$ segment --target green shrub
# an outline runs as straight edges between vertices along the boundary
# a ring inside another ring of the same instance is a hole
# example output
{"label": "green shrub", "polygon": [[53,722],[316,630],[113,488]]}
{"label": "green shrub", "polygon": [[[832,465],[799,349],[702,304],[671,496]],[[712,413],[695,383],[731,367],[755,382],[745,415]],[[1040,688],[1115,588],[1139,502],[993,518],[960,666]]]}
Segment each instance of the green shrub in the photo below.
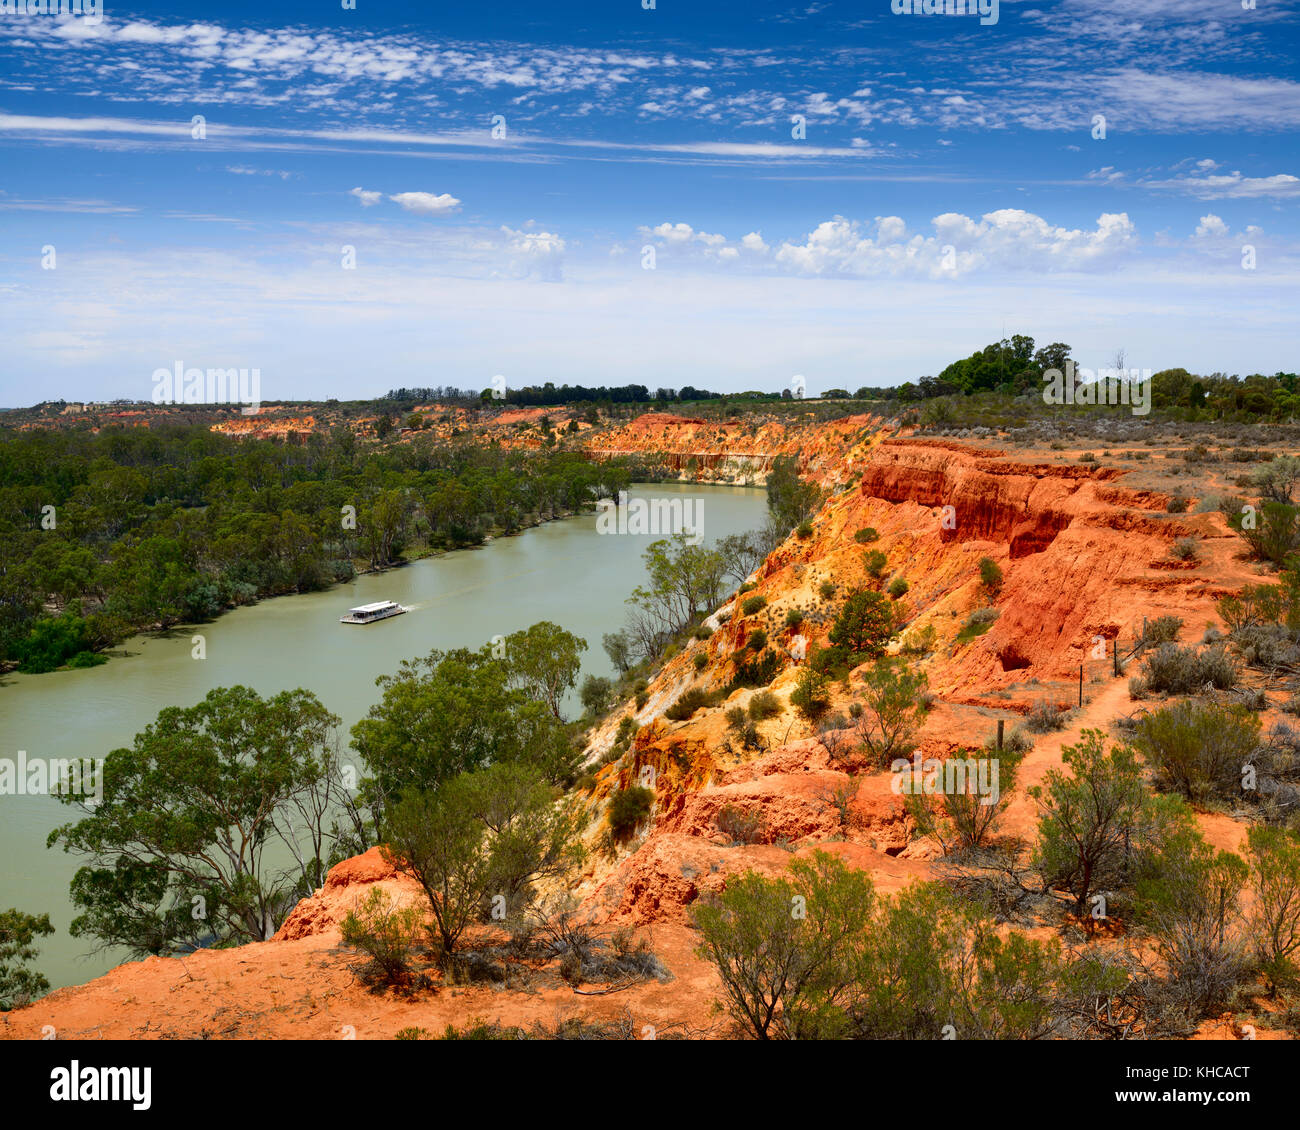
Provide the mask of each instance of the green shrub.
{"label": "green shrub", "polygon": [[1222,690],[1231,689],[1237,685],[1239,673],[1223,647],[1211,646],[1199,652],[1193,647],[1181,647],[1171,642],[1160,646],[1144,663],[1141,673],[1150,691],[1177,694],[1190,694],[1204,690],[1207,686]]}
{"label": "green shrub", "polygon": [[963,626],[959,631],[954,642],[958,644],[964,644],[986,633],[998,618],[1001,610],[993,607],[986,607],[973,611]]}
{"label": "green shrub", "polygon": [[885,554],[878,550],[871,550],[863,554],[863,562],[866,572],[874,578],[879,579],[887,566],[888,560]]}
{"label": "green shrub", "polygon": [[[1010,730],[1004,732],[1003,751],[1019,754],[1027,753],[1033,746],[1033,740],[1021,726],[1015,726]],[[986,752],[997,753],[997,738],[995,732],[985,742],[983,747]]]}
{"label": "green shrub", "polygon": [[979,562],[979,568],[982,585],[988,590],[990,594],[996,595],[1001,589],[1004,579],[1002,571],[996,562],[991,557],[984,557]]}
{"label": "green shrub", "polygon": [[878,532],[874,528],[868,527],[857,530],[854,536],[855,540],[858,544],[868,544],[878,540],[879,536]]}
{"label": "green shrub", "polygon": [[1300,955],[1300,837],[1295,832],[1256,824],[1247,831],[1254,907],[1251,935],[1254,942],[1257,962],[1272,987],[1293,986],[1300,975],[1296,960]]}
{"label": "green shrub", "polygon": [[71,669],[87,668],[105,664],[109,661],[106,656],[86,650],[72,656],[67,662],[67,666]]}
{"label": "green shrub", "polygon": [[613,685],[609,679],[598,676],[588,675],[584,680],[580,693],[580,698],[585,709],[594,717],[604,713],[608,707],[613,691]]}
{"label": "green shrub", "polygon": [[748,649],[756,653],[761,652],[767,647],[768,641],[767,633],[761,629],[757,629],[751,633],[747,642]]}
{"label": "green shrub", "polygon": [[771,691],[760,691],[751,697],[748,707],[748,713],[751,720],[760,721],[779,715],[782,711],[780,700]]}
{"label": "green shrub", "polygon": [[887,590],[890,596],[895,600],[899,599],[909,591],[910,586],[906,579],[902,577],[896,577],[889,585]]}
{"label": "green shrub", "polygon": [[1181,618],[1171,615],[1166,615],[1147,622],[1145,626],[1142,641],[1146,646],[1153,646],[1177,640],[1184,623]]}
{"label": "green shrub", "polygon": [[702,671],[708,662],[708,654],[704,651],[699,651],[693,657],[693,665],[697,671]]}
{"label": "green shrub", "polygon": [[399,907],[395,900],[383,888],[373,887],[355,909],[349,912],[340,925],[342,944],[361,950],[370,959],[359,975],[363,983],[373,987],[405,984],[411,977],[411,955],[424,931],[423,916],[418,907]]}
{"label": "green shrub", "polygon": [[828,600],[834,597],[836,589],[835,583],[828,580],[821,583],[818,590],[820,596],[824,599]]}
{"label": "green shrub", "polygon": [[1170,549],[1170,556],[1177,560],[1186,561],[1195,561],[1199,555],[1199,548],[1196,539],[1188,537],[1175,539]]}
{"label": "green shrub", "polygon": [[616,838],[624,838],[629,835],[643,822],[649,817],[655,798],[654,790],[639,786],[632,786],[614,793],[610,800],[607,816],[608,823]]}
{"label": "green shrub", "polygon": [[699,709],[717,705],[723,699],[720,691],[709,692],[697,687],[692,687],[685,692],[670,706],[665,711],[665,717],[671,720],[680,721],[688,719]]}
{"label": "green shrub", "polygon": [[745,809],[732,804],[727,804],[719,812],[716,818],[717,828],[734,843],[743,844],[763,843],[765,835],[765,822],[761,811]]}
{"label": "green shrub", "polygon": [[771,683],[783,664],[782,656],[770,648],[760,654],[748,653],[752,657],[743,661],[737,660],[736,672],[729,687],[730,691],[742,687],[764,687]]}
{"label": "green shrub", "polygon": [[789,696],[790,702],[805,721],[814,722],[826,714],[830,707],[829,681],[826,676],[806,665],[800,670],[796,680],[796,686]]}
{"label": "green shrub", "polygon": [[900,660],[886,657],[878,660],[865,675],[862,698],[863,709],[857,721],[857,733],[872,761],[878,767],[884,767],[894,759],[910,751],[915,737],[930,709],[927,676],[923,673],[910,671]]}
{"label": "green shrub", "polygon": [[799,609],[790,609],[786,614],[784,622],[786,627],[791,630],[797,630],[803,622],[805,618],[805,614]]}
{"label": "green shrub", "polygon": [[1070,712],[1065,709],[1060,709],[1055,705],[1040,700],[1030,711],[1026,716],[1025,726],[1031,733],[1046,733],[1051,731],[1063,729]]}
{"label": "green shrub", "polygon": [[1188,700],[1151,713],[1140,719],[1135,729],[1134,742],[1154,771],[1156,787],[1162,791],[1175,791],[1194,801],[1240,795],[1243,767],[1252,761],[1259,747],[1260,720],[1242,706],[1222,706]]}
{"label": "green shrub", "polygon": [[798,538],[803,539],[807,539],[813,534],[814,528],[811,521],[805,520],[799,524],[795,531]]}
{"label": "green shrub", "polygon": [[887,600],[878,591],[862,589],[851,593],[829,633],[830,644],[844,647],[852,660],[860,657],[875,658],[883,654],[889,641],[897,634],[894,613]]}
{"label": "green shrub", "polygon": [[743,615],[748,616],[753,615],[762,610],[767,604],[767,598],[761,595],[758,595],[748,598],[743,602],[741,607]]}

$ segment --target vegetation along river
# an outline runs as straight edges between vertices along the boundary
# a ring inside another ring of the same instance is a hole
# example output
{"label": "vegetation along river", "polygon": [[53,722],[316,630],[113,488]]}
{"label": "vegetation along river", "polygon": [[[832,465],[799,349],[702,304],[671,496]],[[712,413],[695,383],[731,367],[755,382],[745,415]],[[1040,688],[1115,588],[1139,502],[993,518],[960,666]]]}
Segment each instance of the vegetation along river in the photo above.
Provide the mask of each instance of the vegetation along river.
{"label": "vegetation along river", "polygon": [[[244,684],[265,696],[298,686],[311,691],[343,721],[342,736],[381,697],[375,678],[395,671],[400,661],[439,648],[476,647],[541,620],[550,620],[589,642],[581,674],[612,674],[600,638],[624,624],[626,597],[646,579],[641,554],[655,537],[637,533],[598,534],[595,513],[545,524],[512,537],[358,578],[322,592],[279,597],[228,612],[210,623],[130,639],[103,666],[37,675],[8,675],[0,688],[0,757],[15,760],[20,750],[30,759],[98,757],[125,746],[167,706],[191,706],[214,687]],[[74,912],[67,890],[81,859],[44,845],[50,829],[78,818],[78,811],[47,796],[0,796],[0,909],[13,906],[32,914],[49,913],[57,934],[40,940],[38,966],[55,988],[91,979],[126,958],[121,950],[86,956],[95,939],[69,937],[67,929]],[[763,489],[669,483],[633,487],[629,499],[676,498],[695,500],[706,543],[763,525],[766,503]],[[411,613],[362,627],[338,622],[350,606],[391,599],[412,609]],[[194,634],[202,634],[207,658],[192,659]]]}

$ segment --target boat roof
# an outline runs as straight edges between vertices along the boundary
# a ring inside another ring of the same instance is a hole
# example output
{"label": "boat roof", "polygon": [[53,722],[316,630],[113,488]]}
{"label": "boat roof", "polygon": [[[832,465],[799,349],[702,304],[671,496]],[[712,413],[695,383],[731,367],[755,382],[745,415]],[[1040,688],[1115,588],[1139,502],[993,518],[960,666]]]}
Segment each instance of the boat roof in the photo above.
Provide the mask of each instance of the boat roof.
{"label": "boat roof", "polygon": [[353,613],[369,612],[376,611],[396,606],[394,601],[380,601],[348,609]]}

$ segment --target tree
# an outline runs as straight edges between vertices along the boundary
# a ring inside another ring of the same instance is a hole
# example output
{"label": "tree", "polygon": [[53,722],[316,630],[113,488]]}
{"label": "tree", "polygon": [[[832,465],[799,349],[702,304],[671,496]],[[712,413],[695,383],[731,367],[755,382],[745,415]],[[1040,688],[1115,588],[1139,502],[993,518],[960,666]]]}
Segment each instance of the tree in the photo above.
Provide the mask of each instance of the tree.
{"label": "tree", "polygon": [[814,722],[825,715],[830,706],[829,681],[825,675],[810,666],[802,667],[796,677],[796,686],[789,696],[789,703],[795,707],[805,721]]}
{"label": "tree", "polygon": [[829,633],[829,640],[834,645],[845,648],[851,658],[876,658],[884,654],[888,642],[897,632],[892,609],[888,600],[876,590],[860,589],[850,595]]}
{"label": "tree", "polygon": [[1250,933],[1255,943],[1257,958],[1273,988],[1294,982],[1297,975],[1296,957],[1300,952],[1300,835],[1282,828],[1254,825],[1248,830],[1247,839],[1249,849],[1254,908]]}
{"label": "tree", "polygon": [[1071,347],[1064,343],[1057,342],[1039,348],[1033,356],[1033,364],[1041,373],[1050,370],[1055,370],[1063,374],[1066,370]]}
{"label": "tree", "polygon": [[613,691],[613,686],[609,679],[597,676],[588,676],[583,683],[580,695],[584,708],[594,717],[599,716],[607,707]]}
{"label": "tree", "polygon": [[498,762],[521,762],[533,765],[549,781],[561,781],[571,772],[574,756],[563,725],[546,704],[531,698],[522,688],[509,686],[509,666],[486,646],[474,652],[467,649],[435,650],[422,659],[404,661],[395,675],[380,677],[376,682],[384,691],[380,702],[352,727],[352,745],[367,762],[371,775],[362,782],[362,794],[379,816],[383,808],[407,791],[432,791],[454,776]]}
{"label": "tree", "polygon": [[1252,483],[1259,488],[1268,500],[1290,506],[1296,486],[1300,481],[1300,458],[1288,455],[1279,455],[1257,469],[1251,476]]}
{"label": "tree", "polygon": [[1072,776],[1054,768],[1047,771],[1044,784],[1028,790],[1040,809],[1037,862],[1049,886],[1067,891],[1075,897],[1075,913],[1081,916],[1088,911],[1091,896],[1100,891],[1122,888],[1134,882],[1142,855],[1170,829],[1190,819],[1189,811],[1174,798],[1155,798],[1146,788],[1134,750],[1118,745],[1107,754],[1101,731],[1084,729],[1080,744],[1062,749],[1062,759]]}
{"label": "tree", "polygon": [[677,533],[673,537],[653,542],[643,553],[650,585],[637,587],[628,601],[647,618],[643,624],[632,623],[633,636],[648,634],[651,639],[667,639],[684,629],[701,613],[711,610],[720,601],[725,566],[721,555],[717,550],[694,544],[686,533]]}
{"label": "tree", "polygon": [[762,563],[767,553],[762,534],[752,531],[747,533],[728,535],[719,540],[716,548],[723,558],[724,576],[739,582],[746,580]]}
{"label": "tree", "polygon": [[843,862],[820,850],[809,859],[794,859],[787,877],[768,879],[752,871],[730,881],[719,896],[692,908],[694,924],[702,939],[696,954],[714,964],[722,981],[725,1011],[741,1032],[758,1040],[835,1035],[835,1007],[852,980],[855,951],[860,946],[877,904],[870,875],[848,869]]}
{"label": "tree", "polygon": [[615,669],[621,674],[626,672],[632,665],[632,642],[626,630],[620,630],[616,632],[603,634],[602,645]]}
{"label": "tree", "polygon": [[930,709],[927,698],[928,680],[924,673],[911,671],[899,659],[880,658],[865,675],[861,701],[864,709],[857,722],[857,732],[875,767],[883,767],[907,750]]}
{"label": "tree", "polygon": [[[127,749],[114,750],[104,761],[102,801],[92,807],[72,794],[59,795],[60,802],[81,807],[87,817],[51,831],[48,843],[90,858],[72,879],[72,900],[82,911],[69,928],[73,936],[94,935],[105,945],[121,945],[140,955],[174,952],[203,944],[267,940],[302,892],[305,883],[320,875],[319,859],[307,874],[284,871],[267,847],[276,842],[297,848],[304,810],[294,805],[331,773],[333,736],[339,721],[309,692],[299,689],[264,699],[246,687],[216,688],[193,708],[166,707]],[[320,829],[306,829],[309,843],[323,839]]]}
{"label": "tree", "polygon": [[1240,894],[1249,876],[1249,868],[1237,855],[1213,848],[1189,822],[1170,833],[1155,852],[1137,886],[1140,913],[1155,937],[1157,951],[1166,963],[1174,991],[1192,1018],[1202,1017],[1222,1006],[1245,971],[1245,939],[1241,929]]}
{"label": "tree", "polygon": [[775,527],[784,535],[810,517],[821,503],[821,491],[815,482],[802,479],[799,474],[797,460],[790,456],[780,456],[775,459],[767,477],[766,487],[769,511]]}
{"label": "tree", "polygon": [[579,838],[585,819],[576,805],[556,805],[551,788],[527,765],[500,764],[451,778],[434,791],[409,793],[391,809],[385,821],[383,855],[395,866],[412,874],[426,895],[433,916],[443,969],[455,972],[455,951],[467,926],[497,910],[496,920],[522,909],[537,881],[564,875],[582,860]]}
{"label": "tree", "polygon": [[36,916],[26,914],[14,908],[0,913],[0,1012],[24,1005],[49,990],[49,982],[42,974],[26,966],[37,957],[36,937],[55,933],[47,914]]}
{"label": "tree", "polygon": [[561,719],[560,702],[564,695],[574,687],[581,665],[580,653],[587,650],[586,642],[549,621],[542,621],[506,637],[504,643],[510,684],[542,699],[557,719]]}

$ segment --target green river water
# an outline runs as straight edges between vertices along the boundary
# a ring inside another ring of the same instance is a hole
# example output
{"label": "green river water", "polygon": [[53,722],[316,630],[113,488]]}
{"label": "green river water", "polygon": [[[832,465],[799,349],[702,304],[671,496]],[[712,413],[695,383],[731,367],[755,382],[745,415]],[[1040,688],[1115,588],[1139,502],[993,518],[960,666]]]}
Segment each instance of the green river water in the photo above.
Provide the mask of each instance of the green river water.
{"label": "green river water", "polygon": [[[9,675],[0,682],[0,758],[99,757],[130,742],[166,706],[196,704],[211,688],[244,683],[264,695],[298,687],[310,690],[343,721],[343,733],[380,698],[375,677],[395,671],[400,661],[439,648],[480,645],[545,618],[589,641],[582,674],[611,674],[600,638],[623,624],[626,597],[645,577],[640,554],[655,537],[633,533],[600,535],[595,514],[545,524],[520,535],[357,579],[324,592],[280,597],[231,611],[211,623],[129,640],[106,666],[34,676]],[[117,950],[88,955],[93,939],[73,939],[66,931],[74,912],[67,890],[80,858],[44,846],[49,831],[78,814],[47,796],[0,795],[0,907],[49,914],[58,933],[41,940],[38,966],[55,988],[92,979],[125,958]],[[764,521],[764,490],[674,483],[632,488],[630,499],[677,498],[696,501],[706,542],[758,527]],[[351,606],[388,599],[410,607],[411,613],[367,626],[341,626],[338,619]],[[205,636],[206,659],[192,659],[194,634]]]}

